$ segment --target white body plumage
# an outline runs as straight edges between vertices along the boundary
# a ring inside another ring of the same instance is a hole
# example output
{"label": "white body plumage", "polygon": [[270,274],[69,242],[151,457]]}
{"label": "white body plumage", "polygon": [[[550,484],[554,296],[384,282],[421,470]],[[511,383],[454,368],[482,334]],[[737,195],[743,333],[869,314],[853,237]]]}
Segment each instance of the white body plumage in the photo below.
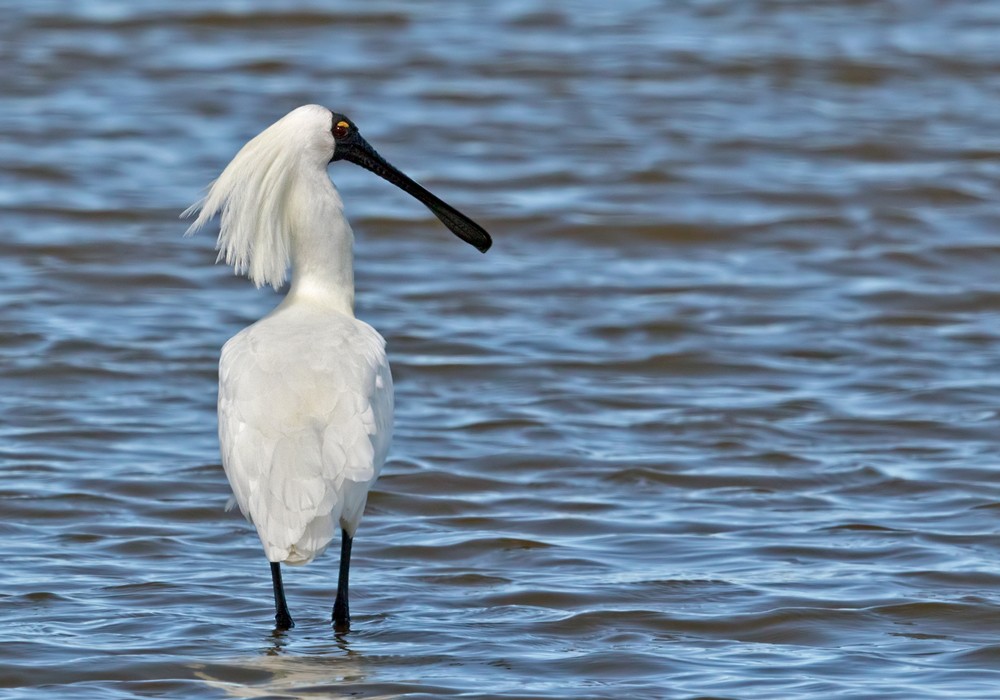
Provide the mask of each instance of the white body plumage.
{"label": "white body plumage", "polygon": [[330,131],[331,111],[315,105],[296,109],[249,142],[213,184],[197,218],[189,232],[195,231],[220,211],[219,256],[258,285],[282,286],[290,262],[293,283],[284,301],[272,313],[234,336],[223,348],[219,370],[219,434],[223,465],[241,512],[255,525],[269,561],[304,565],[323,552],[341,526],[352,538],[360,522],[369,490],[382,468],[390,442],[393,406],[392,382],[381,335],[353,315],[353,233],[343,213],[343,204],[326,171],[336,143]]}
{"label": "white body plumage", "polygon": [[304,565],[323,552],[340,527],[353,537],[362,517],[368,493],[385,460],[390,441],[393,406],[392,381],[381,336],[367,324],[319,304],[292,298],[271,314],[234,336],[224,347],[221,355],[218,405],[220,442],[224,468],[241,511],[255,525],[269,561]]}

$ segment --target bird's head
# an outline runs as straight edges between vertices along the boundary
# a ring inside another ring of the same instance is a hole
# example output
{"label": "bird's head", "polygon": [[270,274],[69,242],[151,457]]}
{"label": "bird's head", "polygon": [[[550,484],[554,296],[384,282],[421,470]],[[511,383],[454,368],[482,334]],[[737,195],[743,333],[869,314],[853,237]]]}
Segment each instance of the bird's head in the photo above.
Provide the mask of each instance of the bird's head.
{"label": "bird's head", "polygon": [[491,237],[481,226],[428,191],[385,160],[361,135],[356,125],[346,116],[317,105],[306,105],[292,111],[246,144],[211,186],[207,197],[184,212],[185,216],[201,211],[187,233],[194,233],[220,211],[222,218],[218,245],[221,256],[240,273],[247,273],[258,287],[266,283],[279,288],[285,279],[291,221],[284,206],[302,164],[324,169],[330,163],[342,160],[356,164],[392,183],[421,202],[458,237],[485,253],[492,244]]}

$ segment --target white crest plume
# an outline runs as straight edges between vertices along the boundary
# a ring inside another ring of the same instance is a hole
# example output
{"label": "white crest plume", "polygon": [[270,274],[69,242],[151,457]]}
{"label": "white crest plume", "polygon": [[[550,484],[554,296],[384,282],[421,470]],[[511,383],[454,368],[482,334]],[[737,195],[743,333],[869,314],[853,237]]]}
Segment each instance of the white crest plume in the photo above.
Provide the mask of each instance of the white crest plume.
{"label": "white crest plume", "polygon": [[329,121],[330,111],[314,104],[294,110],[256,136],[241,149],[217,179],[210,185],[207,196],[186,210],[181,217],[190,216],[200,209],[200,213],[184,235],[190,235],[202,228],[208,221],[221,211],[220,231],[216,246],[219,251],[217,261],[225,260],[237,274],[246,274],[257,288],[267,284],[278,290],[285,281],[289,264],[290,239],[294,212],[291,194],[300,170],[297,162],[302,156],[302,149],[296,147],[303,137],[303,121],[322,117]]}

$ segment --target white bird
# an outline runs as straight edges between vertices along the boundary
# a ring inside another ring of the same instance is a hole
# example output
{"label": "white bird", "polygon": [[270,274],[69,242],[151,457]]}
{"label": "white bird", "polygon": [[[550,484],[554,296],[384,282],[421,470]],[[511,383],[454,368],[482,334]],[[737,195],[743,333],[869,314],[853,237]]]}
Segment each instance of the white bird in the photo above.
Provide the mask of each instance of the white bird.
{"label": "white bird", "polygon": [[280,564],[303,565],[322,553],[341,528],[341,560],[332,622],[340,629],[349,628],[348,577],[352,541],[361,520],[369,491],[385,461],[392,432],[393,386],[382,338],[372,327],[354,317],[353,232],[344,214],[342,201],[326,170],[331,161],[347,160],[375,173],[420,200],[456,235],[485,253],[492,243],[486,231],[386,162],[361,136],[351,119],[320,106],[306,105],[291,112],[247,143],[210,187],[208,195],[185,212],[185,216],[201,211],[186,233],[194,233],[220,212],[219,257],[258,286],[282,287],[290,264],[293,278],[287,296],[270,314],[235,335],[223,346],[219,368],[218,418],[222,462],[237,504],[258,533],[271,567],[278,629],[293,627],[282,584]]}

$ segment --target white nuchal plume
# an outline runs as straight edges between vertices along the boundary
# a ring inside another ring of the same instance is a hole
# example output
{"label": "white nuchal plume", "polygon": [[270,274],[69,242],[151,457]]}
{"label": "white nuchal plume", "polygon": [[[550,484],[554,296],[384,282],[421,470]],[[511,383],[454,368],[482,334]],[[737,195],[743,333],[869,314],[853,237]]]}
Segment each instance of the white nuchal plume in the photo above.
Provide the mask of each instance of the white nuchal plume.
{"label": "white nuchal plume", "polygon": [[216,246],[219,251],[218,260],[231,265],[237,274],[246,274],[257,288],[267,284],[277,289],[284,285],[290,260],[290,241],[297,213],[292,194],[304,167],[315,167],[315,156],[319,156],[321,167],[325,168],[333,142],[329,132],[330,110],[316,105],[307,105],[294,110],[259,134],[243,147],[209,188],[207,196],[187,209],[182,216],[187,217],[201,210],[184,235],[192,235],[221,211],[220,231]]}

